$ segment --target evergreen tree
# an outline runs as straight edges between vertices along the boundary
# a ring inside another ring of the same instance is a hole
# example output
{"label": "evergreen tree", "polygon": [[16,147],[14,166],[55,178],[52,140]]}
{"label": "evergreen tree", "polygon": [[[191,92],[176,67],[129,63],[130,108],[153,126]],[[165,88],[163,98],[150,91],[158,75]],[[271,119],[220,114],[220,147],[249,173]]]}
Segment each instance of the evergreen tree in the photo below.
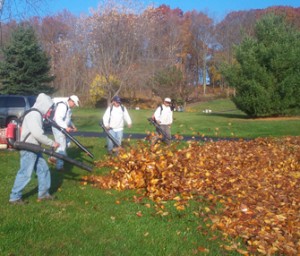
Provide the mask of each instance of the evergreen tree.
{"label": "evergreen tree", "polygon": [[300,108],[300,81],[299,77],[300,69],[300,32],[284,22],[283,17],[268,14],[256,23],[255,30],[255,37],[246,37],[243,41],[236,49],[235,54],[237,62],[233,65],[226,68],[223,73],[230,85],[236,87],[236,96],[233,101],[239,109],[243,111],[250,116],[255,117],[289,115],[299,112]]}
{"label": "evergreen tree", "polygon": [[50,68],[49,59],[39,44],[34,31],[32,27],[26,27],[23,25],[19,25],[12,35],[12,39],[9,45],[8,45],[2,49],[3,53],[3,60],[0,64],[0,72],[1,94],[8,94],[37,95],[42,92],[51,94],[54,90],[49,84],[55,78],[49,74]]}

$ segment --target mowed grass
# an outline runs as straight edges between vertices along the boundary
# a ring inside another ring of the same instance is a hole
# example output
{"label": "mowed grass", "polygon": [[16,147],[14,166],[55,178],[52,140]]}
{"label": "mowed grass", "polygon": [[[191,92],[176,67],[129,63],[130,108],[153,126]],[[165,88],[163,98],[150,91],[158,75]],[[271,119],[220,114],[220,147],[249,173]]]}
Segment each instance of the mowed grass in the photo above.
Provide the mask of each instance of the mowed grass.
{"label": "mowed grass", "polygon": [[[252,138],[273,136],[277,137],[284,136],[297,136],[300,132],[300,115],[295,117],[283,118],[249,119],[244,113],[237,109],[233,103],[228,99],[222,99],[200,103],[193,106],[188,106],[185,112],[174,112],[174,122],[172,126],[172,131],[173,135],[178,134],[189,136],[200,136],[229,138]],[[103,115],[105,109],[92,109],[78,108],[74,110],[74,119],[80,131],[102,132],[99,122]],[[136,133],[143,134],[154,130],[147,120],[152,115],[154,110],[142,110],[128,109],[133,121],[133,125],[131,129],[125,129],[125,134],[131,134]],[[204,109],[210,109],[212,113],[203,113]]]}
{"label": "mowed grass", "polygon": [[[37,202],[37,179],[34,174],[31,181],[24,191],[24,199],[30,202],[26,205],[9,205],[8,201],[10,192],[19,166],[19,152],[11,150],[12,151],[0,151],[1,180],[0,193],[1,212],[0,217],[1,222],[0,231],[0,255],[110,255],[196,255],[205,249],[211,255],[239,255],[234,252],[228,254],[225,250],[220,247],[222,243],[222,236],[217,233],[212,233],[201,218],[197,214],[204,205],[196,201],[192,202],[186,211],[178,212],[173,206],[174,202],[169,202],[165,205],[169,210],[170,214],[163,217],[157,214],[152,201],[145,199],[137,203],[137,199],[140,195],[135,191],[125,191],[101,190],[82,183],[80,178],[90,173],[66,163],[67,171],[60,173],[51,168],[52,178],[52,185],[51,192],[59,198],[55,201]],[[99,161],[105,157],[104,139],[79,137],[80,142],[95,153],[95,161]],[[88,158],[73,145],[69,150],[69,155],[78,160],[90,164]],[[94,169],[93,174],[99,175],[107,172],[107,169]]]}
{"label": "mowed grass", "polygon": [[[147,199],[137,200],[140,195],[135,191],[125,191],[101,190],[81,182],[81,178],[90,173],[66,163],[67,171],[60,173],[51,168],[52,178],[51,192],[59,198],[55,201],[37,203],[37,180],[34,174],[30,183],[24,190],[24,199],[29,201],[29,204],[22,206],[9,205],[8,201],[10,192],[19,166],[19,152],[12,150],[1,150],[0,155],[0,168],[1,172],[0,193],[0,255],[240,255],[236,252],[229,252],[219,246],[225,243],[222,236],[216,232],[212,233],[204,220],[197,213],[202,211],[206,206],[196,200],[190,202],[189,207],[184,211],[177,211],[173,206],[174,202],[168,202],[165,206],[171,214],[163,217],[156,213],[153,202]],[[296,118],[292,120],[251,120],[234,108],[231,102],[223,100],[201,104],[189,109],[185,112],[174,113],[175,120],[172,130],[173,134],[178,133],[189,135],[221,136],[246,137],[277,136],[299,135],[300,120]],[[92,165],[92,161],[102,161],[105,157],[105,138],[76,138],[96,156],[93,160],[89,158],[74,145],[68,151],[69,156],[79,161]],[[75,121],[80,131],[94,131],[101,132],[98,122],[105,110],[77,108],[74,112]],[[126,133],[144,133],[148,131],[153,131],[146,118],[151,116],[153,110],[129,110],[134,124],[131,130],[126,129]],[[93,175],[104,174],[111,170],[105,168],[99,169],[94,168]],[[212,114],[205,114],[201,111],[207,108],[212,109]]]}

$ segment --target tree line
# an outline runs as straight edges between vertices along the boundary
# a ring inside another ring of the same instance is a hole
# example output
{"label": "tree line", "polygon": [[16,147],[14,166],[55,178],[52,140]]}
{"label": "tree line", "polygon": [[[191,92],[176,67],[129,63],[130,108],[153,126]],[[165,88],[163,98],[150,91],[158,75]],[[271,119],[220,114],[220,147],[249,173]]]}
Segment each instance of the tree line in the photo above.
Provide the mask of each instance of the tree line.
{"label": "tree line", "polygon": [[[1,90],[7,88],[7,67],[3,66],[13,33],[20,25],[32,28],[40,45],[40,49],[44,51],[47,55],[39,54],[42,59],[49,57],[49,67],[44,66],[48,73],[44,80],[37,82],[44,86],[44,82],[48,83],[49,91],[57,95],[64,96],[73,93],[80,95],[83,102],[95,105],[102,99],[109,101],[115,94],[119,94],[133,102],[137,102],[155,97],[170,97],[183,104],[206,94],[208,88],[219,90],[223,93],[232,88],[235,93],[241,94],[241,83],[238,79],[241,75],[241,64],[243,52],[248,50],[248,58],[252,54],[244,38],[255,38],[262,35],[259,31],[258,21],[268,13],[280,17],[279,23],[291,27],[290,33],[300,30],[300,8],[284,7],[274,7],[262,10],[255,10],[239,12],[233,12],[227,15],[223,21],[217,23],[205,13],[196,11],[184,12],[179,9],[172,9],[165,5],[161,5],[157,8],[149,7],[140,7],[136,2],[132,5],[117,5],[107,0],[101,5],[88,16],[75,16],[68,11],[64,11],[56,15],[44,17],[34,17],[20,22],[12,21],[1,24],[1,46],[2,50],[0,71],[1,83]],[[257,73],[258,79],[263,79],[264,73],[259,71],[260,65],[250,65],[252,74]],[[252,116],[261,116],[260,111],[249,111]],[[287,35],[285,29],[273,33],[281,33],[282,38]],[[277,83],[276,79],[270,78],[269,84]],[[242,107],[241,100],[235,100],[237,106]],[[275,114],[271,111],[263,111],[264,115]],[[291,64],[283,60],[282,67]],[[252,80],[247,77],[249,84],[253,85]],[[276,46],[269,53],[276,51]],[[262,49],[262,44],[256,50]],[[261,65],[265,63],[262,58]]]}

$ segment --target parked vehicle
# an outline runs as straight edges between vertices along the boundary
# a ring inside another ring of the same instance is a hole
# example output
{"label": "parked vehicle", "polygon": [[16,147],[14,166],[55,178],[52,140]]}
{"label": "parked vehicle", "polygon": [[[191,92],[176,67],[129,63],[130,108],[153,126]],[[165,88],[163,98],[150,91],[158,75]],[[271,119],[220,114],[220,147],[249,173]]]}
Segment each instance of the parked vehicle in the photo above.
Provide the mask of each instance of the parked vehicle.
{"label": "parked vehicle", "polygon": [[5,127],[11,122],[16,122],[17,119],[27,110],[33,106],[36,100],[36,96],[32,96],[12,95],[0,95],[0,127]]}

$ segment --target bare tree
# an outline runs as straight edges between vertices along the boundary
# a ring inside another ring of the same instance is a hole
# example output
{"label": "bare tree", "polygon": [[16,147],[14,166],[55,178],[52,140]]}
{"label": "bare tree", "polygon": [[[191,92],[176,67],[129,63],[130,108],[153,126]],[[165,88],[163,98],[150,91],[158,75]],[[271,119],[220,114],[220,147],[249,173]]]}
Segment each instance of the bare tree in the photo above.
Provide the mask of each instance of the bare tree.
{"label": "bare tree", "polygon": [[85,95],[88,90],[88,72],[86,52],[84,43],[82,39],[81,32],[78,25],[81,20],[68,12],[65,11],[54,16],[48,16],[43,19],[41,23],[36,26],[36,28],[39,32],[40,38],[47,52],[51,59],[52,67],[52,71],[56,78],[52,85],[57,89],[56,95],[64,96],[70,94],[70,92]]}
{"label": "bare tree", "polygon": [[3,23],[3,21],[7,22],[12,19],[18,20],[22,20],[32,16],[38,16],[45,12],[47,7],[46,2],[47,4],[47,0],[0,0],[0,13],[1,17],[0,18]]}
{"label": "bare tree", "polygon": [[[183,12],[179,9],[172,10],[167,6],[163,5],[157,8],[148,8],[143,15],[143,19],[147,20],[148,27],[147,28],[147,33],[145,39],[146,44],[144,45],[143,52],[143,63],[147,66],[147,70],[145,73],[148,79],[149,88],[154,92],[156,96],[163,97],[167,94],[170,88],[161,84],[157,83],[157,77],[169,70],[173,71],[168,73],[175,76],[172,80],[177,81],[176,75],[181,72],[174,72],[174,67],[178,64],[178,60],[183,50],[183,43],[181,29],[181,24],[183,20]],[[177,90],[179,87],[179,83],[178,86],[174,87],[172,91],[176,98],[180,96]]]}
{"label": "bare tree", "polygon": [[0,48],[3,44],[3,32],[2,25],[5,21],[7,23],[13,20],[22,20],[31,16],[37,16],[41,14],[45,8],[45,4],[48,0],[0,0]]}
{"label": "bare tree", "polygon": [[[140,41],[138,32],[139,28],[138,16],[127,6],[116,5],[114,2],[108,1],[102,6],[97,9],[90,18],[89,16],[82,25],[82,33],[87,37],[88,48],[87,46],[90,65],[92,66],[97,70],[97,74],[106,79],[106,96],[109,103],[114,95],[119,93],[128,81],[130,72],[134,68],[134,64],[137,58]],[[117,78],[120,82],[118,88],[115,88],[111,81],[111,77]]]}
{"label": "bare tree", "polygon": [[206,83],[207,73],[207,64],[209,60],[210,50],[214,44],[214,37],[213,33],[214,31],[214,27],[213,20],[205,14],[200,12],[200,13],[194,11],[189,14],[190,21],[190,30],[192,37],[191,44],[192,56],[195,60],[196,66],[195,64],[196,69],[195,71],[197,75],[197,83],[200,76],[200,72],[201,72],[203,88],[203,93],[206,94],[206,89],[207,81]]}

